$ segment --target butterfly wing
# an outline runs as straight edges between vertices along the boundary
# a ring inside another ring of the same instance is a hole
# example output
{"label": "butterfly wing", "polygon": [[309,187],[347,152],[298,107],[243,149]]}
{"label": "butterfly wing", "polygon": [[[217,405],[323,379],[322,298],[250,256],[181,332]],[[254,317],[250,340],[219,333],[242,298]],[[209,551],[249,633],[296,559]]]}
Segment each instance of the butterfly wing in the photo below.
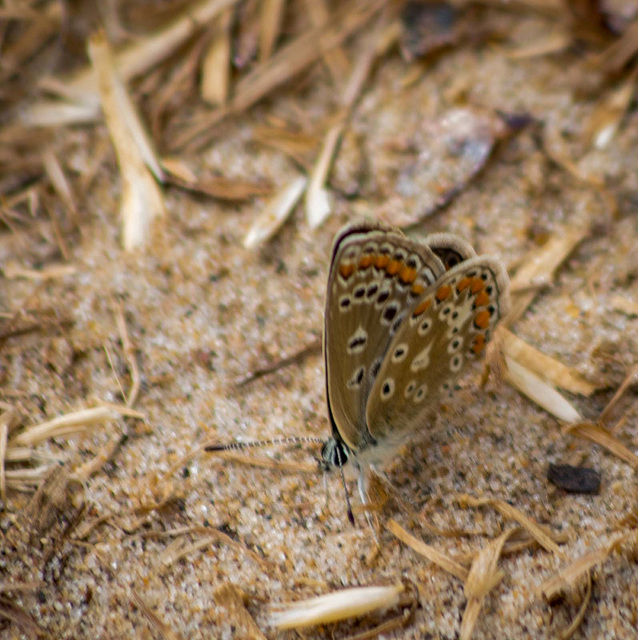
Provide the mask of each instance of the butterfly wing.
{"label": "butterfly wing", "polygon": [[443,264],[431,249],[407,238],[397,231],[382,225],[364,222],[346,227],[337,236],[333,249],[326,300],[324,340],[328,403],[334,434],[355,451],[372,442],[365,421],[367,399],[394,334],[407,316],[407,312],[445,271]]}
{"label": "butterfly wing", "polygon": [[500,318],[506,314],[509,306],[509,281],[504,267],[497,259],[487,256],[468,258],[450,269],[417,300],[412,304],[405,319],[393,337],[386,356],[370,392],[366,408],[366,419],[369,431],[374,439],[390,444],[402,441],[406,434],[422,428],[433,403],[444,394],[449,394],[455,380],[463,371],[468,363],[481,354]]}

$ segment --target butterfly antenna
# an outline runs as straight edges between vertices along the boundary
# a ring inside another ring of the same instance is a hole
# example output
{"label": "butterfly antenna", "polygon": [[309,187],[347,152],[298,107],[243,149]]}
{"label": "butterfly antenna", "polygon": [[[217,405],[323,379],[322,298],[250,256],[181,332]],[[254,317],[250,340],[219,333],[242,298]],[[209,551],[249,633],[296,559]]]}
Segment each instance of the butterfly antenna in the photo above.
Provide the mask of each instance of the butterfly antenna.
{"label": "butterfly antenna", "polygon": [[225,451],[240,450],[252,448],[297,444],[301,443],[306,444],[310,443],[315,444],[324,444],[325,440],[317,437],[307,436],[292,436],[286,437],[245,442],[236,442],[224,444],[210,444],[203,447],[207,451]]}

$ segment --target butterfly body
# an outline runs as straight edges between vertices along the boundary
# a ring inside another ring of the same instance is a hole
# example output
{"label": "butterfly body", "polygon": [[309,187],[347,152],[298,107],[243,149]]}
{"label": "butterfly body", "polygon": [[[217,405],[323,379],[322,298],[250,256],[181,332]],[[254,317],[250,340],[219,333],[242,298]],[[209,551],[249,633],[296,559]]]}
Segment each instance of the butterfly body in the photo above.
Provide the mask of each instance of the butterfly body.
{"label": "butterfly body", "polygon": [[428,428],[429,416],[439,399],[450,394],[456,379],[483,351],[497,323],[507,311],[509,303],[509,281],[503,265],[491,256],[478,256],[467,242],[450,234],[433,234],[420,241],[411,240],[395,229],[379,224],[364,222],[347,226],[339,232],[334,242],[327,290],[324,335],[327,398],[333,438],[322,448],[324,467],[342,467],[352,462],[362,477],[368,467],[384,463],[403,443]]}

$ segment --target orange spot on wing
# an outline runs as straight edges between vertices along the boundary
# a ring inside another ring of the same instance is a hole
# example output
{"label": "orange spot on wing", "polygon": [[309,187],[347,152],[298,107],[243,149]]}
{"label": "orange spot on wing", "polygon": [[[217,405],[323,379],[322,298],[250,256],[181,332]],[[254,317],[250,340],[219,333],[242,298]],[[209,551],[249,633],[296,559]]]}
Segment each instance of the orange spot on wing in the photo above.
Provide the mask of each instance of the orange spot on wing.
{"label": "orange spot on wing", "polygon": [[488,305],[490,301],[490,297],[489,296],[485,291],[481,291],[476,297],[475,301],[475,305],[478,307],[484,306]]}
{"label": "orange spot on wing", "polygon": [[430,307],[431,303],[431,298],[429,298],[424,300],[415,308],[413,313],[413,317],[417,317],[423,313]]}
{"label": "orange spot on wing", "polygon": [[420,284],[414,284],[411,289],[412,294],[417,295],[418,295],[422,294],[425,290],[425,288]]}
{"label": "orange spot on wing", "polygon": [[490,314],[489,310],[482,310],[477,313],[474,319],[474,323],[477,328],[483,329],[487,328],[489,324]]}
{"label": "orange spot on wing", "polygon": [[457,288],[457,292],[461,293],[463,291],[468,287],[469,287],[472,281],[472,279],[467,277],[465,278],[464,278],[458,283]]}
{"label": "orange spot on wing", "polygon": [[401,269],[399,273],[399,277],[401,281],[405,284],[409,284],[413,283],[416,278],[416,269],[412,267],[409,267],[405,264]]}
{"label": "orange spot on wing", "polygon": [[355,269],[355,265],[351,263],[345,264],[347,263],[342,263],[339,268],[339,274],[346,280],[354,273]]}
{"label": "orange spot on wing", "polygon": [[387,265],[385,270],[388,275],[393,276],[397,274],[401,268],[402,267],[402,263],[400,261],[396,260],[391,260],[388,265]]}
{"label": "orange spot on wing", "polygon": [[383,269],[387,265],[389,261],[389,256],[387,255],[381,254],[376,257],[374,264],[377,269]]}
{"label": "orange spot on wing", "polygon": [[366,269],[372,265],[374,261],[374,256],[370,255],[364,255],[360,260],[358,265],[359,269]]}
{"label": "orange spot on wing", "polygon": [[485,338],[483,334],[478,334],[474,339],[473,345],[471,349],[477,356],[484,350],[485,346]]}
{"label": "orange spot on wing", "polygon": [[472,281],[470,289],[472,293],[477,293],[483,289],[485,285],[485,283],[479,278],[474,278]]}
{"label": "orange spot on wing", "polygon": [[436,293],[436,297],[437,301],[441,302],[445,300],[450,296],[452,292],[451,287],[447,285],[442,285]]}

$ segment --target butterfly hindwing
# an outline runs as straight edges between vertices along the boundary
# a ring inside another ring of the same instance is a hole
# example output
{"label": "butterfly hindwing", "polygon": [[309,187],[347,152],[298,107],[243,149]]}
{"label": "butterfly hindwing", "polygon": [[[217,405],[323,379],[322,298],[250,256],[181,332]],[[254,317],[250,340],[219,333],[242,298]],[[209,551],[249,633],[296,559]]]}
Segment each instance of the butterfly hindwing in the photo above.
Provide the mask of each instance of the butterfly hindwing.
{"label": "butterfly hindwing", "polygon": [[378,442],[399,442],[409,433],[423,429],[433,403],[452,388],[454,382],[468,364],[482,352],[500,318],[506,314],[508,307],[508,279],[506,271],[499,261],[488,256],[466,258],[452,267],[417,300],[411,305],[406,318],[393,337],[375,381],[370,391],[366,408],[366,423],[371,436]]}

